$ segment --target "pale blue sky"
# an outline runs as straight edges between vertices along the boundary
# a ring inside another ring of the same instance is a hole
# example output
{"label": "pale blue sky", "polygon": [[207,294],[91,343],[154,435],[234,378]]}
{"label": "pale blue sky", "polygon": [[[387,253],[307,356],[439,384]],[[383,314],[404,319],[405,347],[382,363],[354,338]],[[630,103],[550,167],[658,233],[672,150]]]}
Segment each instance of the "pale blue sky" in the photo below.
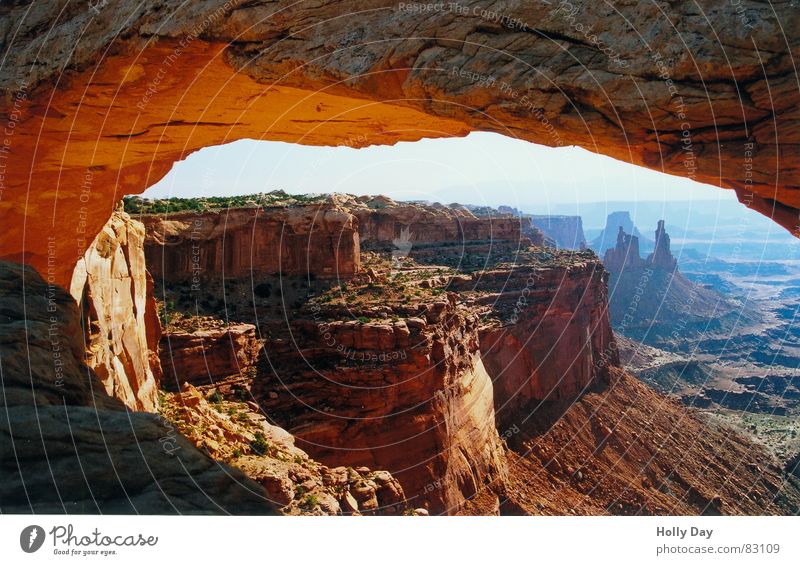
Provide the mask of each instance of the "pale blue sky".
{"label": "pale blue sky", "polygon": [[490,133],[474,133],[464,138],[430,139],[391,146],[376,146],[358,150],[345,147],[312,147],[276,142],[243,140],[221,146],[204,148],[175,165],[169,174],[144,194],[150,197],[215,196],[267,192],[279,188],[291,193],[342,192],[357,194],[384,194],[399,200],[424,200],[493,205],[508,204],[529,212],[549,213],[551,205],[563,210],[571,204],[604,201],[731,201],[736,198],[732,192],[651,171],[577,148],[550,148]]}

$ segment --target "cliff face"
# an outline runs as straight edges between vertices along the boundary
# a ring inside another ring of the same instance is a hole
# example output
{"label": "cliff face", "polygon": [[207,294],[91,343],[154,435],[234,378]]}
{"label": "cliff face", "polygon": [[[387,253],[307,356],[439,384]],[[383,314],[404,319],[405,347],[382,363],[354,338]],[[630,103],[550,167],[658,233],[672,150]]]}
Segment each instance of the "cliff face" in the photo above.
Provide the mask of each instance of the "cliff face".
{"label": "cliff face", "polygon": [[225,211],[191,212],[161,216],[157,215],[141,216],[147,231],[145,246],[148,267],[155,276],[166,281],[190,280],[197,284],[210,278],[237,277],[264,274],[302,275],[326,277],[349,277],[358,271],[360,258],[357,222],[353,216],[335,205],[320,204],[277,209],[239,208]]}
{"label": "cliff face", "polygon": [[[589,0],[554,3],[497,2],[493,10],[525,25],[512,26],[471,12],[465,15],[447,9],[423,16],[390,0],[373,2],[368,13],[359,1],[306,3],[213,1],[167,8],[158,0],[130,4],[108,2],[98,11],[47,0],[33,8],[15,3],[2,4],[2,19],[14,27],[2,35],[7,56],[0,78],[0,113],[15,126],[7,148],[6,190],[0,209],[7,226],[0,235],[0,257],[28,262],[43,271],[47,268],[48,236],[56,237],[54,253],[63,263],[78,245],[86,248],[103,226],[118,195],[140,193],[168,172],[174,162],[203,147],[244,138],[357,147],[437,136],[464,135],[470,131],[494,131],[555,147],[576,145],[629,162],[737,190],[740,200],[794,231],[800,203],[800,161],[790,149],[799,142],[798,92],[791,59],[799,39],[780,30],[798,28],[798,12],[789,5],[748,4],[744,23],[740,12],[703,0],[704,20],[692,6],[672,5],[668,23],[657,5],[629,4],[599,11]],[[585,32],[591,19],[602,45],[586,44]],[[72,261],[57,272],[57,282],[67,285]],[[719,32],[713,38],[699,30],[710,24]],[[646,40],[629,29],[649,29]],[[542,70],[532,80],[531,67]],[[333,17],[358,12],[360,17]]]}
{"label": "cliff face", "polygon": [[109,395],[119,399],[132,410],[155,412],[158,404],[157,390],[161,375],[161,365],[158,355],[160,328],[152,288],[153,282],[145,266],[144,246],[145,232],[144,226],[123,212],[116,211],[75,267],[69,291],[81,308],[86,341],[87,363],[95,372]]}
{"label": "cliff face", "polygon": [[4,478],[0,486],[0,509],[5,513],[91,513],[190,514],[201,513],[268,514],[276,512],[263,488],[236,469],[212,460],[176,431],[169,422],[154,414],[127,411],[121,402],[105,394],[104,385],[84,362],[81,316],[73,299],[64,290],[44,282],[33,269],[0,261],[0,340],[3,345],[3,383],[0,407],[0,469]]}
{"label": "cliff face", "polygon": [[619,361],[607,311],[607,275],[602,266],[590,253],[583,257],[578,256],[564,257],[562,265],[555,261],[545,267],[521,266],[484,272],[472,279],[460,279],[451,283],[451,288],[459,289],[467,298],[474,294],[476,303],[488,305],[491,321],[480,329],[480,348],[482,357],[494,384],[495,406],[498,418],[506,427],[525,417],[541,403],[575,400],[596,378],[606,378],[608,367],[618,365]]}
{"label": "cliff face", "polygon": [[549,215],[547,216],[532,216],[532,223],[537,228],[547,237],[554,241],[559,249],[564,249],[583,250],[586,246],[586,242],[582,224],[582,218],[579,216],[571,216]]}
{"label": "cliff face", "polygon": [[[398,478],[413,505],[426,507],[433,513],[455,513],[467,499],[502,484],[506,462],[495,425],[491,382],[478,351],[477,319],[456,306],[454,298],[390,310],[397,321],[351,322],[315,322],[308,314],[291,325],[292,339],[266,343],[267,355],[273,365],[283,369],[254,384],[262,406],[298,438],[301,446],[316,458],[329,464],[385,468]],[[348,313],[328,309],[325,318],[336,319]]]}
{"label": "cliff face", "polygon": [[406,204],[396,203],[385,197],[378,197],[364,201],[365,207],[354,207],[353,212],[359,219],[359,234],[364,244],[395,243],[399,245],[408,244],[413,251],[413,245],[437,244],[446,243],[450,245],[457,245],[472,242],[495,242],[499,244],[508,243],[521,245],[523,228],[530,225],[530,220],[506,215],[499,215],[495,217],[477,217],[465,207],[434,205]]}
{"label": "cliff face", "polygon": [[164,374],[163,384],[167,389],[176,390],[186,383],[197,385],[213,385],[216,380],[232,376],[241,375],[255,367],[260,354],[262,345],[256,334],[256,327],[251,324],[237,324],[221,325],[217,327],[197,329],[176,329],[170,328],[165,332],[160,345],[160,356]]}

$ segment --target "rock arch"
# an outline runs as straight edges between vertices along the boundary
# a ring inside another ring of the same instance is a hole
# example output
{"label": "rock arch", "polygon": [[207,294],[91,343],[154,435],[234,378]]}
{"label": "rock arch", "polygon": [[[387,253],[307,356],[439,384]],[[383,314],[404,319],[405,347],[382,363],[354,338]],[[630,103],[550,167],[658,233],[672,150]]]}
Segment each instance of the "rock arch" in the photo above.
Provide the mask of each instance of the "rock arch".
{"label": "rock arch", "polygon": [[66,3],[52,0],[0,8],[2,52],[0,79],[0,173],[2,177],[0,257],[30,263],[49,279],[65,286],[75,262],[103,226],[121,195],[141,192],[164,175],[174,162],[199,148],[247,137],[311,144],[347,144],[355,147],[431,137],[464,135],[473,130],[493,131],[548,145],[577,145],[639,165],[737,190],[738,198],[796,234],[800,207],[800,126],[798,77],[794,57],[799,41],[800,15],[790,6],[743,1],[740,5],[702,0],[691,4],[673,4],[667,13],[660,4],[626,3],[614,6],[579,0],[552,2],[494,2],[490,10],[475,2],[424,5],[381,1],[264,2],[256,0],[210,0],[200,4],[148,0],[135,5],[120,2]]}

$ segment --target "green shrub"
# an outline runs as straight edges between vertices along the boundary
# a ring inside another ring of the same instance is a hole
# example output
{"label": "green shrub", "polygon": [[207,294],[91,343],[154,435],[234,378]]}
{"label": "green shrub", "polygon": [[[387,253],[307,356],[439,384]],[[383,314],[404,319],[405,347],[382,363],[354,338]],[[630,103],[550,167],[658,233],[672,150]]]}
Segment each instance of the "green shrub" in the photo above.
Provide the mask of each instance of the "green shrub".
{"label": "green shrub", "polygon": [[270,455],[274,452],[274,448],[266,439],[262,432],[256,432],[254,440],[250,443],[250,447],[253,452],[258,455]]}

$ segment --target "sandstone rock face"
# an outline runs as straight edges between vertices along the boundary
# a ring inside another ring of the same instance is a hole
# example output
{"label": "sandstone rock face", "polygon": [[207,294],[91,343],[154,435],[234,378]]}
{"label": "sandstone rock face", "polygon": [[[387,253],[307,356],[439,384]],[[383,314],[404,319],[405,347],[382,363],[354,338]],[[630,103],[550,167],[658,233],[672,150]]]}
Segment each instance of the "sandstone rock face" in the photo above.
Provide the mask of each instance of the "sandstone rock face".
{"label": "sandstone rock face", "polygon": [[63,290],[46,282],[31,268],[0,261],[0,339],[3,356],[3,383],[0,409],[0,470],[4,479],[0,485],[0,508],[3,513],[130,513],[159,514],[212,513],[269,514],[277,512],[262,487],[237,470],[212,460],[177,432],[169,422],[154,414],[128,412],[120,401],[107,395],[92,369],[83,363],[84,349],[79,313],[73,299]]}
{"label": "sandstone rock face", "polygon": [[366,207],[351,205],[352,209],[358,220],[360,238],[365,245],[386,244],[393,244],[400,250],[406,244],[411,252],[415,245],[436,244],[445,243],[456,246],[472,242],[481,242],[512,243],[519,246],[522,240],[521,229],[530,225],[530,220],[506,215],[499,215],[495,217],[477,217],[466,208],[453,206],[410,204],[399,204],[385,197],[378,197],[370,199],[362,199]]}
{"label": "sandstone rock face", "polygon": [[[477,321],[473,315],[458,308],[452,298],[392,311],[398,319],[363,323],[358,321],[318,323],[309,316],[291,323],[292,340],[267,341],[269,362],[282,370],[254,384],[259,401],[266,411],[298,438],[302,448],[325,464],[388,469],[400,482],[412,507],[426,506],[432,513],[454,513],[471,497],[502,484],[506,466],[494,419],[492,385],[478,352]],[[335,320],[336,313],[328,310],[325,315]],[[271,400],[266,391],[278,391]]]}
{"label": "sandstone rock face", "polygon": [[108,394],[119,399],[131,410],[153,412],[157,409],[157,391],[161,373],[161,365],[157,354],[160,327],[152,291],[152,281],[145,266],[144,245],[145,233],[144,226],[121,211],[116,211],[75,267],[69,291],[82,309],[84,327],[86,331],[87,364],[94,370]]}
{"label": "sandstone rock face", "polygon": [[539,404],[545,402],[574,400],[596,379],[606,376],[608,367],[618,365],[619,361],[607,311],[607,275],[599,261],[588,256],[575,259],[562,267],[538,268],[526,266],[484,272],[473,280],[455,280],[451,286],[468,296],[478,290],[481,296],[478,302],[490,305],[495,321],[480,329],[480,350],[485,365],[493,381],[496,413],[502,429],[510,426],[534,412]]}
{"label": "sandstone rock face", "polygon": [[262,345],[256,334],[256,327],[251,324],[233,324],[225,327],[202,329],[195,331],[170,330],[164,333],[160,349],[161,363],[164,369],[164,383],[167,388],[174,390],[186,383],[197,385],[210,385],[219,379],[242,374],[256,365]]}
{"label": "sandstone rock face", "polygon": [[607,250],[603,262],[605,267],[612,273],[618,273],[626,269],[639,269],[645,267],[645,261],[641,260],[640,253],[639,240],[638,236],[626,234],[622,226],[619,226],[616,243],[614,247]]}
{"label": "sandstone rock face", "polygon": [[337,278],[350,276],[358,271],[360,264],[358,226],[355,218],[337,206],[323,204],[276,209],[244,208],[197,213],[188,212],[163,216],[158,215],[140,216],[148,231],[145,246],[148,267],[155,276],[163,281],[191,280],[197,284],[207,278],[240,277],[263,274],[302,275]]}
{"label": "sandstone rock face", "polygon": [[545,237],[549,238],[554,241],[557,247],[561,249],[570,249],[581,250],[586,248],[586,242],[582,224],[582,218],[578,216],[547,215],[549,216],[533,216],[532,221],[534,226],[543,232]]}
{"label": "sandstone rock face", "polygon": [[353,514],[399,514],[407,509],[402,486],[390,473],[363,468],[327,467],[313,460],[302,450],[296,447],[293,436],[283,429],[269,424],[263,414],[251,408],[252,402],[218,400],[212,404],[198,389],[187,383],[183,385],[179,393],[166,395],[165,412],[181,431],[200,448],[204,449],[216,459],[225,461],[242,470],[265,488],[271,501],[285,514],[322,515]]}
{"label": "sandstone rock face", "polygon": [[666,232],[664,224],[664,220],[659,220],[655,234],[655,247],[653,253],[648,256],[647,262],[655,268],[665,270],[674,271],[677,267],[677,261],[671,253],[669,236]]}
{"label": "sandstone rock face", "polygon": [[[247,137],[310,144],[343,144],[355,147],[435,136],[463,135],[474,130],[493,131],[552,146],[578,145],[625,161],[737,190],[738,198],[794,232],[800,207],[800,159],[796,158],[800,116],[792,53],[798,48],[798,12],[789,4],[748,3],[745,12],[708,0],[700,1],[701,11],[687,5],[670,5],[670,19],[664,19],[661,5],[634,3],[603,9],[588,0],[553,3],[495,2],[490,10],[468,2],[466,15],[448,8],[424,15],[395,2],[376,0],[365,13],[362,2],[210,2],[177,6],[154,0],[134,4],[108,3],[99,11],[49,0],[32,7],[11,3],[2,6],[4,66],[0,77],[1,111],[13,134],[3,148],[5,193],[0,205],[7,227],[0,238],[0,256],[26,262],[46,271],[49,237],[55,237],[51,255],[58,258],[57,282],[67,285],[77,246],[83,252],[102,228],[118,195],[140,193],[165,174],[176,160],[199,148]],[[357,11],[358,17],[333,17]]]}

